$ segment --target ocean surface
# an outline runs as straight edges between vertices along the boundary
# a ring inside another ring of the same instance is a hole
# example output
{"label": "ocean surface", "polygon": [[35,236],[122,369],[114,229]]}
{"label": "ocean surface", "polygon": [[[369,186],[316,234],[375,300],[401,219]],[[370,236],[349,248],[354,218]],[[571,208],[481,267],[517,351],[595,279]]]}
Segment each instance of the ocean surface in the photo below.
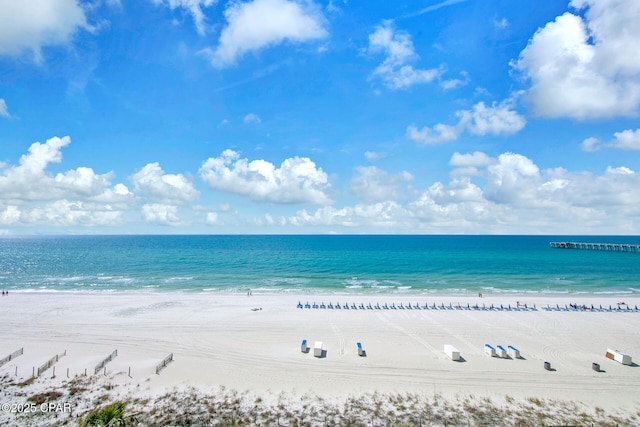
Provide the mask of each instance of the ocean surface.
{"label": "ocean surface", "polygon": [[547,294],[640,294],[640,253],[560,249],[550,248],[550,241],[575,241],[640,244],[640,236],[462,236],[310,235],[146,236],[126,236],[0,237],[0,289],[15,292],[33,292],[72,291],[78,292],[151,291],[209,292],[330,293],[340,294],[361,293],[403,293],[415,295],[451,294],[517,294],[524,293]]}

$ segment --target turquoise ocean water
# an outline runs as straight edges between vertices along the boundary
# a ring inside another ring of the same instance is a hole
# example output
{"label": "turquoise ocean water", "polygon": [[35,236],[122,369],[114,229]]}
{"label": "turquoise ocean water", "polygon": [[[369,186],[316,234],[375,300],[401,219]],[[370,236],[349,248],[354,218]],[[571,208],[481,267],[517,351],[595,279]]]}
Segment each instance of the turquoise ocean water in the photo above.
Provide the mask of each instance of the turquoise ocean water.
{"label": "turquoise ocean water", "polygon": [[97,236],[7,237],[0,239],[0,289],[18,292],[77,291],[82,292],[129,291],[233,292],[308,293],[406,293],[418,295],[495,293],[582,294],[640,294],[640,254],[558,249],[549,248],[549,241],[572,241],[640,244],[640,236],[570,236],[316,236]]}

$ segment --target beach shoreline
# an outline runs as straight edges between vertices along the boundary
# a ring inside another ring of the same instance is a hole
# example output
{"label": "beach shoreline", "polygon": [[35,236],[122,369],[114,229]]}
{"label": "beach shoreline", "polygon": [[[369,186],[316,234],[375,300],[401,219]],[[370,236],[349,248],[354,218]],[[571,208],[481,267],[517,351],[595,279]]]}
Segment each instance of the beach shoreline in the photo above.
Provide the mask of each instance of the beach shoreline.
{"label": "beach shoreline", "polygon": [[[617,308],[622,298],[626,298],[622,307],[640,305],[640,297],[580,295],[546,296],[517,295],[427,296],[388,294],[271,294],[256,292],[249,294],[164,292],[63,293],[13,292],[0,299],[0,359],[22,347],[24,353],[0,367],[0,377],[17,383],[27,381],[34,370],[52,357],[67,352],[55,364],[55,379],[50,368],[33,383],[38,387],[63,387],[68,381],[85,375],[106,378],[120,389],[120,394],[137,396],[161,394],[173,388],[208,390],[219,387],[275,397],[280,393],[298,397],[310,394],[335,399],[369,393],[414,393],[451,398],[467,395],[498,399],[508,396],[518,399],[566,399],[609,410],[639,410],[640,370],[605,358],[609,347],[640,358],[640,312],[544,311],[543,306],[589,305]],[[485,355],[484,344],[518,347],[522,358],[498,358]],[[385,304],[390,305],[460,305],[461,309],[366,309],[367,305]],[[526,306],[537,311],[489,311],[464,309],[465,305]],[[354,304],[356,309],[303,308],[308,303]],[[462,362],[451,361],[442,349],[448,343],[461,351]],[[95,367],[116,349],[118,355],[95,374]],[[170,354],[174,359],[156,375],[155,368]],[[314,357],[313,345],[321,340],[324,357]],[[311,352],[301,352],[301,343],[306,338]],[[367,357],[358,356],[357,342],[361,342]],[[593,371],[592,363],[599,363],[603,372]],[[549,362],[552,370],[544,370],[544,362]]]}

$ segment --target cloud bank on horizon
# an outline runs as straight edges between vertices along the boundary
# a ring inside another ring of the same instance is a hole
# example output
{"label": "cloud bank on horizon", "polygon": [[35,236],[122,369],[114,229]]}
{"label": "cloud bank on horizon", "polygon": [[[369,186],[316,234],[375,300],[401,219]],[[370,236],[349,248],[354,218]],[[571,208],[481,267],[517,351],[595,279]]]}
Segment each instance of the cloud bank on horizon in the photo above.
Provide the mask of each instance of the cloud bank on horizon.
{"label": "cloud bank on horizon", "polygon": [[69,233],[407,233],[636,234],[640,233],[640,61],[635,42],[640,39],[640,3],[634,0],[553,0],[522,17],[522,5],[504,1],[481,6],[473,0],[435,1],[416,7],[414,1],[362,6],[345,1],[281,0],[92,0],[0,0],[0,203],[0,234]]}

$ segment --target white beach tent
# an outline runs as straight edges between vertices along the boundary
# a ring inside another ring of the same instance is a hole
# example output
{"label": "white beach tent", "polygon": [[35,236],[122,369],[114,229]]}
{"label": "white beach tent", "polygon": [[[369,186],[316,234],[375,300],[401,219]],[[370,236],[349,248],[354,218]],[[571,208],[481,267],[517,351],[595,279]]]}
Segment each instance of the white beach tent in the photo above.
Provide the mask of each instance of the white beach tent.
{"label": "white beach tent", "polygon": [[316,341],[314,345],[314,356],[317,357],[323,357],[323,342],[321,341]]}
{"label": "white beach tent", "polygon": [[444,346],[444,352],[454,361],[459,361],[460,359],[460,351],[452,345],[446,344]]}

